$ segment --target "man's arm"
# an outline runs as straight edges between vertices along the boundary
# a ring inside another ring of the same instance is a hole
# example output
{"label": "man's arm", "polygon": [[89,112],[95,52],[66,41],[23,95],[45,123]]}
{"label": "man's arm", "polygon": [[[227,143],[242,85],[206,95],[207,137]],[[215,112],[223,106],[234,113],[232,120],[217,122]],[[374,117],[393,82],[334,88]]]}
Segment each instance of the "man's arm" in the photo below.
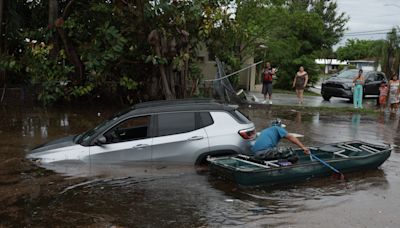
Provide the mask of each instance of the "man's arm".
{"label": "man's arm", "polygon": [[285,137],[287,139],[291,142],[295,144],[300,147],[300,148],[304,150],[304,154],[309,154],[309,149],[302,144],[297,138],[292,135],[288,133]]}

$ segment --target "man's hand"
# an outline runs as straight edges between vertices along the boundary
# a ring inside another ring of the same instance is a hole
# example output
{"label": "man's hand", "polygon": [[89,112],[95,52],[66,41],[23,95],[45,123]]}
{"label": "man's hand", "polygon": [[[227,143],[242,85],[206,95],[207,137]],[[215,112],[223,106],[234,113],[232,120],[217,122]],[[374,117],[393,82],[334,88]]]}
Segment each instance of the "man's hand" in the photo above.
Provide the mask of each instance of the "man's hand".
{"label": "man's hand", "polygon": [[308,148],[303,145],[298,139],[291,134],[287,134],[287,136],[285,138],[289,140],[291,142],[297,145],[301,148],[303,149],[304,153],[304,154],[308,155],[310,153]]}
{"label": "man's hand", "polygon": [[309,155],[310,153],[310,152],[309,148],[305,147],[301,148],[303,149],[305,155]]}

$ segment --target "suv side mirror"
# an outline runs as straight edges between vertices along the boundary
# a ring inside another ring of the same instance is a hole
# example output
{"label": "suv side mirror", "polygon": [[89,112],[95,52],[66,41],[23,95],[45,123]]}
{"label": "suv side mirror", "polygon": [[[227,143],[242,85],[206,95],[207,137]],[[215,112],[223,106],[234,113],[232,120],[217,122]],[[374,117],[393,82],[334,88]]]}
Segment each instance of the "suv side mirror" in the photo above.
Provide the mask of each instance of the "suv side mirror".
{"label": "suv side mirror", "polygon": [[100,136],[100,137],[96,139],[95,144],[99,146],[100,146],[106,143],[107,141],[106,137],[102,136]]}

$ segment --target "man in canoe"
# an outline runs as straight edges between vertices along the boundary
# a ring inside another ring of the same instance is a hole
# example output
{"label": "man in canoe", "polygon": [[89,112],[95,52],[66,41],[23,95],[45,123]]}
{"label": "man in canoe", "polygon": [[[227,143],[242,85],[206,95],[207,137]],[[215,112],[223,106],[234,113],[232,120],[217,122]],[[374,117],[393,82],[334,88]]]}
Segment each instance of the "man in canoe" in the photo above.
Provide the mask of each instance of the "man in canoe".
{"label": "man in canoe", "polygon": [[289,133],[284,129],[285,125],[281,121],[279,118],[271,123],[271,127],[264,129],[257,138],[255,143],[251,149],[256,159],[278,159],[282,158],[282,155],[277,148],[279,141],[283,138],[288,139],[291,143],[295,144],[304,150],[304,154],[309,155],[309,149],[302,144],[302,142],[293,135]]}

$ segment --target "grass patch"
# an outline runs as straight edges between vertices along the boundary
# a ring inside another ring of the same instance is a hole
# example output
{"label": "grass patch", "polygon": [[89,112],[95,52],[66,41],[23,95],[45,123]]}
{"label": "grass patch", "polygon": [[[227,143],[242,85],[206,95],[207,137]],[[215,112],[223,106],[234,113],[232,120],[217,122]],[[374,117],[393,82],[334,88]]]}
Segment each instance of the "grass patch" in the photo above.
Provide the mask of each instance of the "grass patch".
{"label": "grass patch", "polygon": [[319,107],[302,106],[284,105],[274,105],[272,106],[260,104],[252,104],[252,107],[255,108],[265,109],[267,106],[267,109],[274,110],[285,111],[294,110],[299,111],[304,113],[308,112],[308,113],[333,114],[337,114],[342,115],[358,113],[363,115],[367,115],[376,116],[380,114],[380,111],[376,109],[355,109],[351,107],[323,107],[325,106]]}

